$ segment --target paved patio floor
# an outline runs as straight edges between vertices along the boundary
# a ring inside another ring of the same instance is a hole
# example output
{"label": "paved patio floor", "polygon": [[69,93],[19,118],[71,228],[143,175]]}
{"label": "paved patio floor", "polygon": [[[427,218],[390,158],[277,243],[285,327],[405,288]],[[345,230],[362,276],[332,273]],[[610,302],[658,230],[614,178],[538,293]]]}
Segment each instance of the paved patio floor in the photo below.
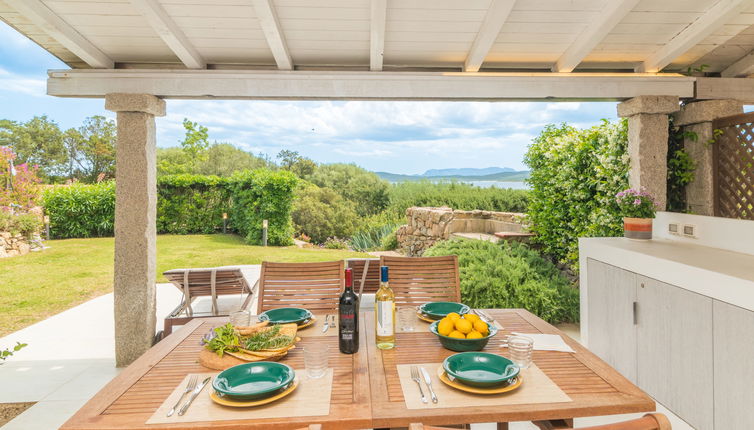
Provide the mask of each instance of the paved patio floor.
{"label": "paved patio floor", "polygon": [[[20,351],[5,364],[0,366],[0,403],[33,402],[37,403],[4,426],[1,430],[41,430],[56,429],[62,424],[120,371],[114,365],[113,312],[113,294],[108,294],[89,301],[0,339],[0,346],[7,347],[18,341],[29,343],[28,347]],[[170,284],[157,284],[157,330],[161,330],[164,317],[180,302],[181,292]],[[576,420],[577,426],[595,425],[633,417],[639,415],[588,418]],[[258,266],[243,266],[244,274],[253,285],[259,275]],[[229,296],[222,298],[221,307],[240,306],[242,297]],[[672,420],[674,429],[692,429],[687,425],[660,406],[660,411],[666,413]],[[528,430],[537,428],[528,423],[511,423],[510,430]],[[578,326],[570,325],[562,328],[571,336],[578,339]],[[209,300],[198,300],[194,309],[201,310],[209,307]],[[493,424],[477,424],[472,426],[474,430],[495,429]],[[362,305],[371,306],[374,298],[365,294]]]}

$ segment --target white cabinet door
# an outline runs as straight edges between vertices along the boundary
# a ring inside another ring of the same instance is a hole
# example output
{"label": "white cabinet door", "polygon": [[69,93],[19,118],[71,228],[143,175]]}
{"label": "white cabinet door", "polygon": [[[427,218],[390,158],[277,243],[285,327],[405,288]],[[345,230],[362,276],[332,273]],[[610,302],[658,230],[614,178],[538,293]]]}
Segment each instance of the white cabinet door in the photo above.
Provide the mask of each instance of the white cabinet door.
{"label": "white cabinet door", "polygon": [[630,380],[635,383],[637,374],[636,361],[637,346],[636,341],[636,327],[634,323],[633,307],[636,300],[637,274],[591,259],[587,260],[587,297],[588,319],[587,333],[588,339],[588,348]]}
{"label": "white cabinet door", "polygon": [[638,386],[685,420],[698,430],[713,429],[713,378],[712,299],[656,280],[639,276],[640,285],[637,291],[638,299],[638,321],[637,342]]}
{"label": "white cabinet door", "polygon": [[754,312],[715,300],[713,305],[714,337],[715,428],[719,430],[726,429],[754,429]]}

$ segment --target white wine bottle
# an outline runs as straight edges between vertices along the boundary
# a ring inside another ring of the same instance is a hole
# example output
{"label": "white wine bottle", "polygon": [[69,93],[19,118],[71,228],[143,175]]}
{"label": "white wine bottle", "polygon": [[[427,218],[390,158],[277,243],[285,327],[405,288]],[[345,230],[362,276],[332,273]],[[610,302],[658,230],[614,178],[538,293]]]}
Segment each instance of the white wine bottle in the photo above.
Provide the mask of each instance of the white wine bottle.
{"label": "white wine bottle", "polygon": [[375,295],[376,340],[378,349],[391,349],[395,347],[395,300],[394,293],[389,286],[388,277],[388,266],[381,266],[380,271],[381,275],[379,288]]}

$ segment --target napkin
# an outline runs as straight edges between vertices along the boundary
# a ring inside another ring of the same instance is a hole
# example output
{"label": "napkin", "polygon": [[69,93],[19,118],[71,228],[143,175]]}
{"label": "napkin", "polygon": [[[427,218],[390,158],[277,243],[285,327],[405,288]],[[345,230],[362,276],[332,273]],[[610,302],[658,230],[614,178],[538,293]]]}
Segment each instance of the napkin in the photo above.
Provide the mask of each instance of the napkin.
{"label": "napkin", "polygon": [[575,351],[564,341],[560,335],[548,334],[543,334],[539,333],[535,334],[521,333],[513,332],[513,334],[531,338],[534,341],[533,350],[556,351],[575,353]]}

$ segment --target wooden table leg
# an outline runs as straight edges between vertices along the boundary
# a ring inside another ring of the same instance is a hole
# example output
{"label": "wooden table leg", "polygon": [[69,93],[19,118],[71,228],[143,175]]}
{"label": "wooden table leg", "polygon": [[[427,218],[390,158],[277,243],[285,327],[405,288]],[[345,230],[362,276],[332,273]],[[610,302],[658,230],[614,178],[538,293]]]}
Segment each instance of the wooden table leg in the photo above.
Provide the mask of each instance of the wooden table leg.
{"label": "wooden table leg", "polygon": [[503,423],[502,422],[498,422],[497,425],[497,430],[508,430],[509,428],[509,426],[507,422]]}

